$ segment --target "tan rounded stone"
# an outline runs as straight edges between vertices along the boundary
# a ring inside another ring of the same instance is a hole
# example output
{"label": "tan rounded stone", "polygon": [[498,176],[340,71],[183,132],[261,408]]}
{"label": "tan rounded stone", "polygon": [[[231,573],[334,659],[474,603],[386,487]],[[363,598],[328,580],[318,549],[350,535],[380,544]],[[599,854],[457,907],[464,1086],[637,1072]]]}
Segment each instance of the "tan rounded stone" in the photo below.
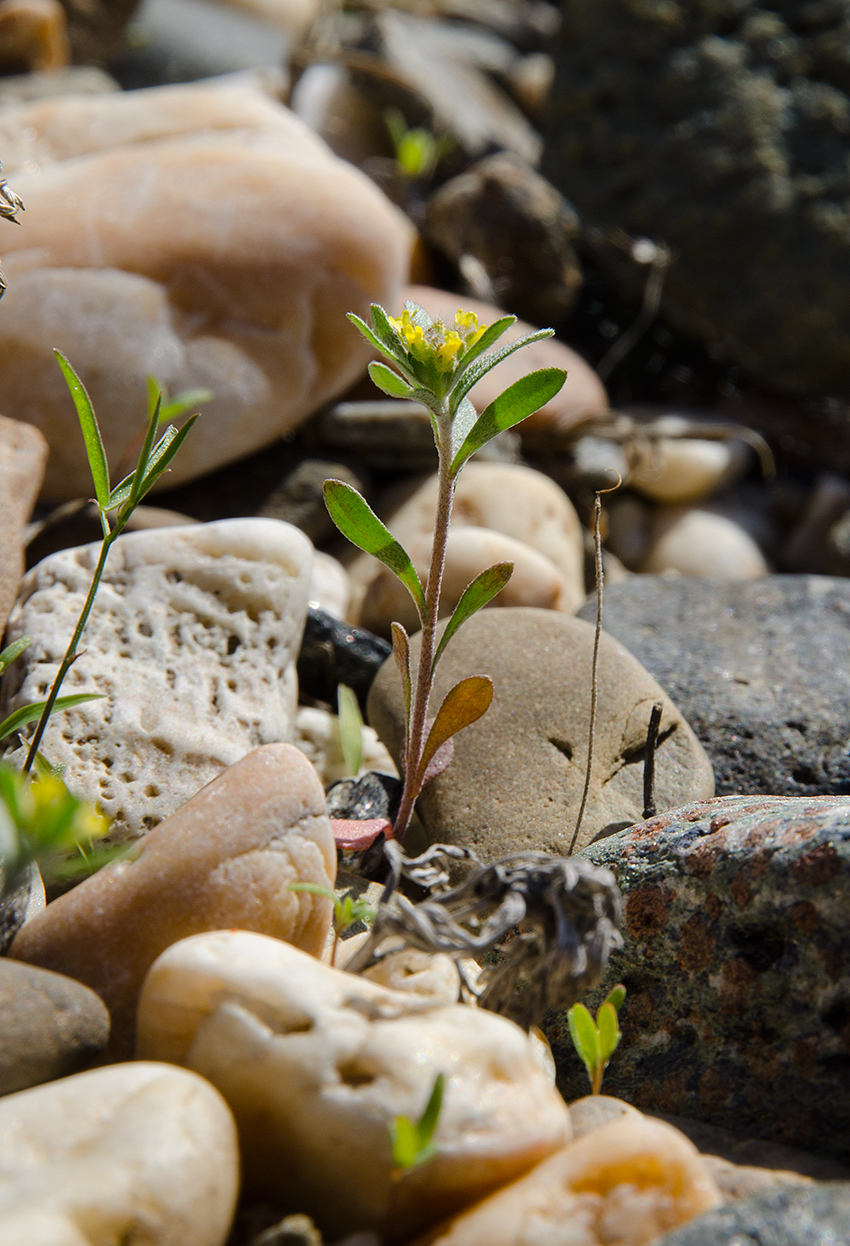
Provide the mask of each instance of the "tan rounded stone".
{"label": "tan rounded stone", "polygon": [[[484,716],[455,736],[452,763],[426,787],[416,806],[431,842],[445,841],[472,848],[488,860],[532,848],[566,856],[573,836],[586,775],[594,626],[553,611],[520,608],[478,612],[454,635],[437,668],[431,714],[455,682],[474,674],[490,675],[494,686],[493,702]],[[658,812],[713,795],[714,783],[709,760],[687,723],[659,685],[625,648],[602,632],[598,668],[598,705],[589,795],[576,848],[642,820],[644,756],[647,729],[653,702],[661,701],[663,708],[656,759],[655,795]],[[368,698],[368,718],[397,760],[404,731],[403,695],[395,664],[390,658],[378,673]],[[412,662],[418,659],[419,635],[411,639]]]}
{"label": "tan rounded stone", "polygon": [[603,1094],[591,1094],[570,1103],[571,1120],[573,1124],[574,1138],[579,1139],[612,1122],[623,1119],[643,1119],[642,1114],[635,1108],[623,1100]]}
{"label": "tan rounded stone", "polygon": [[0,416],[0,639],[5,628],[24,570],[24,530],[40,488],[48,452],[48,445],[38,430],[26,424]]}
{"label": "tan rounded stone", "polygon": [[727,517],[697,508],[665,507],[657,511],[653,519],[645,561],[640,569],[648,573],[675,571],[683,575],[732,579],[758,578],[769,573],[769,568],[757,544],[743,528]]}
{"label": "tan rounded stone", "polygon": [[61,972],[91,986],[109,1006],[113,1024],[110,1052],[127,1057],[132,1049],[136,1001],[145,975],[156,958],[170,945],[196,932],[235,927],[254,930],[292,943],[314,955],[320,955],[330,925],[331,905],[324,897],[289,891],[290,883],[307,882],[330,888],[336,875],[336,855],[321,785],[307,759],[292,745],[272,744],[255,750],[216,779],[141,841],[131,855],[111,864],[53,902],[21,929],[9,954],[19,960]]}
{"label": "tan rounded stone", "polygon": [[559,1246],[648,1246],[673,1228],[721,1204],[721,1197],[694,1145],[671,1126],[643,1118],[609,1123],[539,1164],[532,1172],[459,1216],[454,1221],[416,1240],[415,1246],[524,1246],[531,1241]]}
{"label": "tan rounded stone", "polygon": [[0,1099],[0,1240],[6,1246],[112,1246],[120,1241],[154,1246],[224,1246],[234,1209],[239,1181],[239,1162],[233,1118],[215,1088],[192,1073],[147,1062],[94,1070]]}
{"label": "tan rounded stone", "polygon": [[[183,941],[169,949],[151,968],[139,1006],[139,1054],[170,1061],[199,1071],[221,1091],[237,1118],[246,1188],[313,1217],[329,1241],[358,1230],[375,1229],[386,1242],[398,1242],[528,1169],[571,1137],[567,1107],[540,1066],[528,1036],[510,1021],[483,1010],[391,990],[363,978],[333,969],[282,943],[239,931],[223,931]],[[434,1141],[438,1153],[427,1163],[394,1174],[389,1130],[397,1117],[420,1118],[440,1071],[447,1079]]]}
{"label": "tan rounded stone", "polygon": [[[531,371],[549,367],[563,368],[567,373],[567,379],[560,392],[536,413],[516,427],[522,437],[544,434],[549,438],[569,437],[580,423],[608,415],[608,400],[604,385],[588,363],[575,351],[560,341],[547,339],[516,352],[502,362],[473,387],[469,395],[479,412],[510,385]],[[416,302],[433,318],[453,323],[456,311],[461,308],[476,313],[481,323],[490,324],[506,314],[503,310],[471,298],[420,285],[409,285],[404,288],[395,305],[390,308],[393,314],[400,314],[405,300]],[[508,343],[534,331],[537,326],[518,320],[501,338],[499,343]]]}
{"label": "tan rounded stone", "polygon": [[70,50],[65,10],[58,0],[0,0],[0,65],[4,73],[52,71],[65,67],[70,61]]}
{"label": "tan rounded stone", "polygon": [[742,442],[709,440],[696,438],[662,438],[652,441],[630,465],[629,485],[645,496],[656,501],[673,504],[698,501],[711,495],[728,484],[747,467],[750,452]]}
{"label": "tan rounded stone", "polygon": [[349,309],[367,315],[369,301],[393,302],[408,267],[411,227],[366,176],[338,158],[291,113],[251,86],[193,84],[100,96],[65,98],[7,108],[0,117],[0,142],[5,168],[26,205],[26,226],[3,241],[8,288],[0,321],[0,389],[7,412],[42,428],[51,447],[44,494],[55,499],[88,495],[92,489],[74,409],[51,349],[64,350],[90,390],[110,462],[119,459],[146,420],[146,375],[153,375],[173,392],[200,386],[216,395],[173,464],[169,485],[188,480],[267,445],[358,378],[370,351],[345,317]]}

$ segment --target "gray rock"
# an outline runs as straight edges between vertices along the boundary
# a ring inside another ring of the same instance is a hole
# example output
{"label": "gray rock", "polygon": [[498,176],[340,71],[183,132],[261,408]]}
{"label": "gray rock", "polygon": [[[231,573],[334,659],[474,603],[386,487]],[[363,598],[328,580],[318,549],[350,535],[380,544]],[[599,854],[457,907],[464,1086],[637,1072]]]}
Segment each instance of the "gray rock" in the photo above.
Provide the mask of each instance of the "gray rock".
{"label": "gray rock", "polygon": [[81,983],[56,973],[4,958],[0,962],[0,1012],[3,1022],[0,1032],[0,1096],[11,1093],[77,1072],[105,1048],[110,1030],[109,1014],[97,995]]}
{"label": "gray rock", "polygon": [[308,610],[297,666],[297,672],[300,691],[329,704],[336,704],[338,683],[344,683],[355,691],[363,709],[367,695],[376,674],[391,653],[391,644],[363,629],[352,627],[324,611],[311,606]]}
{"label": "gray rock", "polygon": [[[619,980],[629,990],[620,1017],[624,1038],[606,1073],[605,1090],[643,1109],[704,1120],[744,1134],[797,1147],[847,1163],[850,1152],[850,951],[846,916],[850,899],[850,798],[727,797],[691,805],[658,817],[587,848],[582,855],[613,872],[624,897],[624,948],[613,954],[603,993]],[[587,1082],[571,1047],[565,1016],[556,1016],[548,1030],[567,1099],[585,1092]]]}
{"label": "gray rock", "polygon": [[346,778],[330,785],[326,791],[328,814],[331,819],[365,820],[379,818],[394,819],[401,798],[402,780],[392,775],[369,771],[358,779]]}
{"label": "gray rock", "polygon": [[[847,580],[810,576],[773,576],[746,582],[640,575],[612,587],[605,595],[603,626],[641,662],[678,705],[713,761],[718,794],[758,793],[794,796],[850,793],[850,754],[847,743],[847,724],[850,719],[850,584]],[[584,619],[595,617],[595,604],[589,600],[579,613]]]}
{"label": "gray rock", "polygon": [[[723,345],[738,363],[771,386],[847,393],[850,374],[850,309],[845,295],[850,272],[847,143],[850,120],[850,3],[846,0],[815,6],[776,0],[681,4],[673,0],[575,0],[563,6],[564,25],[550,110],[550,140],[544,169],[591,223],[661,240],[677,253],[664,285],[663,313],[677,329]],[[635,293],[646,277],[634,272]]]}
{"label": "gray rock", "polygon": [[[558,612],[527,607],[505,608],[477,613],[453,638],[438,666],[431,713],[457,680],[473,674],[489,674],[494,684],[494,700],[484,717],[455,736],[453,760],[447,770],[429,784],[416,806],[431,840],[457,843],[477,850],[486,860],[531,848],[566,855],[574,830],[585,777],[594,628]],[[592,781],[578,846],[627,826],[642,818],[643,761],[647,727],[652,705],[659,698],[664,706],[656,764],[658,808],[671,808],[681,802],[681,792],[698,799],[713,793],[713,780],[707,759],[681,714],[647,673],[618,643],[603,635],[599,663],[599,698]],[[404,726],[402,690],[394,662],[388,661],[376,678],[367,703],[369,719],[398,763]],[[419,637],[411,639],[412,662],[418,659]]]}
{"label": "gray rock", "polygon": [[658,1239],[657,1246],[751,1246],[836,1246],[850,1240],[850,1182],[830,1182],[812,1187],[779,1189],[708,1212]]}

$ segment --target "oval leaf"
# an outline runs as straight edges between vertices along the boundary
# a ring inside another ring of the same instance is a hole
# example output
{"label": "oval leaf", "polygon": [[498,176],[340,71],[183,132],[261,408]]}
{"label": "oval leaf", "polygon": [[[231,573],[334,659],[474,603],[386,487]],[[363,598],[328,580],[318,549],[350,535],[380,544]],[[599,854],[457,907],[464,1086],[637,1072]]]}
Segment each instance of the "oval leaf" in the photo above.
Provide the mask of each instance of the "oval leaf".
{"label": "oval leaf", "polygon": [[0,673],[26,649],[32,642],[32,637],[25,635],[12,643],[0,652]]}
{"label": "oval leaf", "polygon": [[493,693],[492,681],[487,676],[472,676],[462,680],[449,691],[442,703],[429,732],[418,767],[417,778],[420,788],[429,764],[437,750],[459,731],[473,723],[485,713],[492,701]]}
{"label": "oval leaf", "polygon": [[[36,702],[21,706],[0,723],[0,740],[28,724],[39,719],[47,700]],[[104,694],[77,694],[69,696],[57,698],[52,708],[51,716],[56,713],[98,699],[103,699]]]}
{"label": "oval leaf", "polygon": [[618,1014],[626,995],[626,988],[623,984],[619,984],[612,989],[604,1003],[611,1005]]}
{"label": "oval leaf", "polygon": [[348,484],[337,480],[326,480],[324,487],[325,503],[331,518],[339,530],[357,547],[374,556],[391,569],[408,590],[421,617],[425,608],[424,592],[416,571],[407,553],[371,509],[359,493]]}
{"label": "oval leaf", "polygon": [[375,385],[386,394],[395,398],[410,399],[413,393],[413,388],[401,377],[386,365],[374,360],[368,366],[369,375]]}
{"label": "oval leaf", "polygon": [[58,350],[53,350],[58,362],[73,400],[79,420],[94,486],[98,506],[104,510],[110,493],[107,460],[99,428],[92,404],[86,389],[67,358]]}
{"label": "oval leaf", "polygon": [[541,407],[559,392],[566,380],[566,371],[558,368],[547,368],[530,373],[511,385],[484,410],[465,438],[453,461],[451,469],[455,474],[469,457],[499,433],[512,427]]}
{"label": "oval leaf", "polygon": [[513,562],[503,562],[492,566],[483,571],[470,583],[461,596],[439,643],[432,665],[432,675],[448,642],[462,624],[497,595],[506,585],[510,579],[514,566]]}
{"label": "oval leaf", "polygon": [[393,651],[395,661],[401,677],[406,709],[406,726],[409,726],[411,695],[411,680],[409,638],[407,632],[400,623],[392,622],[391,627]]}
{"label": "oval leaf", "polygon": [[584,1063],[592,1082],[599,1059],[598,1038],[596,1027],[587,1009],[581,1004],[576,1004],[568,1011],[568,1020],[571,1036],[577,1052]]}
{"label": "oval leaf", "polygon": [[599,1059],[602,1064],[606,1064],[618,1045],[621,1035],[618,1025],[617,1014],[611,1004],[606,1002],[598,1010],[596,1023],[598,1032]]}

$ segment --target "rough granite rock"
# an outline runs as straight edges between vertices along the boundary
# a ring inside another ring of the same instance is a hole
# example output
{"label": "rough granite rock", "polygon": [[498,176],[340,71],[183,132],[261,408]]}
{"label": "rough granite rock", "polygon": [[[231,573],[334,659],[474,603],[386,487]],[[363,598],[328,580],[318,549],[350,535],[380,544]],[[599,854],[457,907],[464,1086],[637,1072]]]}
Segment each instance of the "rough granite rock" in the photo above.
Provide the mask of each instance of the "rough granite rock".
{"label": "rough granite rock", "polygon": [[[676,254],[664,284],[663,315],[679,329],[714,344],[768,385],[846,393],[850,385],[850,311],[846,296],[849,268],[847,135],[850,122],[850,2],[811,5],[799,0],[640,0],[574,0],[562,6],[564,20],[550,109],[545,170],[590,223],[665,242]],[[646,272],[633,265],[632,289],[639,298]]]}
{"label": "rough granite rock", "polygon": [[206,1081],[186,1071],[157,1064],[136,1062],[83,1073],[0,1099],[0,1239],[4,1246],[107,1246],[119,1242],[143,1242],[152,1246],[223,1246],[229,1229],[239,1185],[239,1161],[233,1119],[220,1095]]}
{"label": "rough granite rock", "polygon": [[[116,540],[82,642],[83,651],[64,682],[63,693],[96,692],[105,697],[54,718],[44,737],[43,750],[54,764],[67,765],[66,780],[75,792],[97,802],[113,821],[110,842],[135,839],[173,812],[220,772],[258,745],[290,739],[297,699],[295,661],[306,612],[312,548],[306,537],[292,526],[271,519],[245,519],[131,533]],[[44,697],[80,612],[100,546],[89,545],[51,555],[26,575],[9,627],[10,639],[28,633],[34,642],[11,670],[4,684],[5,711]]]}
{"label": "rough granite rock", "polygon": [[3,236],[4,266],[9,287],[0,310],[0,388],[6,413],[40,426],[52,448],[43,492],[56,499],[90,495],[91,483],[72,402],[51,350],[64,350],[90,391],[110,462],[120,460],[145,422],[147,375],[153,375],[173,393],[202,386],[215,394],[173,465],[169,485],[187,480],[267,446],[357,379],[364,370],[370,350],[344,317],[349,309],[367,315],[369,301],[392,302],[407,271],[411,227],[367,177],[337,157],[291,113],[255,87],[213,83],[43,101],[2,110],[0,124],[4,170],[26,205],[26,227]]}
{"label": "rough granite rock", "polygon": [[[494,684],[494,700],[484,717],[455,736],[453,759],[449,767],[426,787],[416,806],[431,839],[469,846],[488,859],[531,848],[566,855],[572,838],[585,779],[594,628],[587,623],[552,611],[507,608],[480,612],[462,626],[442,656],[435,680],[434,708],[458,680],[473,674],[489,674]],[[642,819],[643,761],[647,727],[653,703],[661,699],[663,710],[656,760],[656,801],[666,808],[714,794],[710,763],[682,715],[643,668],[618,643],[603,635],[599,663],[599,700],[592,781],[578,846]],[[368,702],[369,719],[398,763],[404,727],[403,695],[394,661],[388,660],[374,683]],[[419,636],[411,639],[412,661],[418,657]]]}
{"label": "rough granite rock", "polygon": [[311,765],[294,745],[276,744],[256,749],[213,781],[146,837],[134,852],[112,863],[51,903],[21,929],[9,953],[18,960],[57,971],[84,982],[101,996],[113,1017],[109,1053],[114,1058],[128,1058],[133,1052],[136,1006],[143,979],[153,961],[170,945],[194,933],[225,928],[251,929],[290,943],[313,955],[320,955],[331,927],[331,904],[325,896],[290,891],[293,882],[332,888],[336,869],[336,854],[321,784]]}
{"label": "rough granite rock", "polygon": [[[604,628],[634,654],[681,709],[712,761],[718,794],[757,793],[791,796],[850,793],[850,755],[847,748],[847,725],[850,720],[850,581],[838,578],[783,575],[747,582],[638,576],[611,587],[605,594]],[[587,602],[579,617],[595,618],[595,603]]]}
{"label": "rough granite rock", "polygon": [[[620,980],[629,990],[620,1017],[624,1038],[606,1074],[606,1090],[646,1110],[705,1120],[748,1135],[805,1149],[846,1163],[850,1155],[850,954],[846,919],[850,896],[850,798],[726,797],[677,809],[584,849],[583,856],[613,871],[624,897],[624,948],[612,956],[604,991]],[[572,1050],[565,1016],[555,1015],[546,1029],[559,1063],[562,1089],[569,1100],[587,1085]]]}
{"label": "rough granite rock", "polygon": [[656,1246],[751,1246],[838,1246],[850,1240],[850,1182],[830,1182],[801,1189],[785,1189],[775,1190],[708,1212],[657,1241]]}
{"label": "rough granite rock", "polygon": [[62,975],[2,957],[0,961],[0,1014],[4,1020],[0,1032],[0,1095],[6,1095],[74,1072],[100,1053],[107,1043],[110,1027],[109,1014],[97,995],[80,983]]}

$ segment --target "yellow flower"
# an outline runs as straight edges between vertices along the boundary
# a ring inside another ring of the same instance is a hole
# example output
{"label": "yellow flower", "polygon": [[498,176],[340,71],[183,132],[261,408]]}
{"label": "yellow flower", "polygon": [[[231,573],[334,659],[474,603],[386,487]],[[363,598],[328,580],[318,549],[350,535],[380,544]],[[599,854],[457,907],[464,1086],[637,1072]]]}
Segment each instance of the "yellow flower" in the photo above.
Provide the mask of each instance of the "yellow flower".
{"label": "yellow flower", "polygon": [[431,362],[439,373],[450,372],[476,342],[481,338],[487,326],[479,326],[477,314],[460,310],[456,313],[454,327],[449,329],[439,320],[425,328],[414,322],[410,310],[406,308],[400,318],[388,317],[389,321],[412,356],[422,363]]}

